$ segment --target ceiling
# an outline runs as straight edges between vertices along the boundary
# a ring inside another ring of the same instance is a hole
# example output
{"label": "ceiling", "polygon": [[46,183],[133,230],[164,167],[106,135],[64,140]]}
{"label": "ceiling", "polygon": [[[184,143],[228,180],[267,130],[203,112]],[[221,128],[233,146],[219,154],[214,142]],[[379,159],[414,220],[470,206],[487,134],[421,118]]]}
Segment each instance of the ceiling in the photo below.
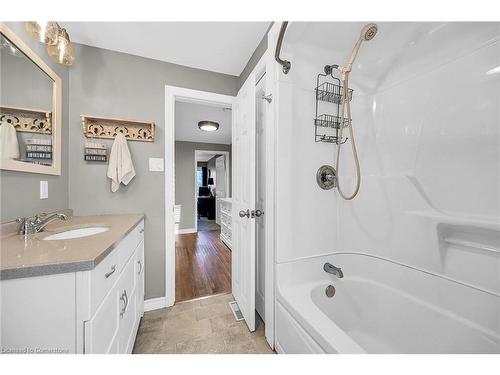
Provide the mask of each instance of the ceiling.
{"label": "ceiling", "polygon": [[62,27],[66,28],[73,42],[182,65],[236,76],[240,75],[268,28],[270,22],[61,22]]}
{"label": "ceiling", "polygon": [[[176,102],[175,113],[175,141],[184,141],[206,143],[231,144],[233,139],[231,137],[232,111],[220,106],[183,102]],[[218,130],[213,132],[209,132],[201,131],[198,127],[198,121],[206,120],[218,122],[220,126]]]}

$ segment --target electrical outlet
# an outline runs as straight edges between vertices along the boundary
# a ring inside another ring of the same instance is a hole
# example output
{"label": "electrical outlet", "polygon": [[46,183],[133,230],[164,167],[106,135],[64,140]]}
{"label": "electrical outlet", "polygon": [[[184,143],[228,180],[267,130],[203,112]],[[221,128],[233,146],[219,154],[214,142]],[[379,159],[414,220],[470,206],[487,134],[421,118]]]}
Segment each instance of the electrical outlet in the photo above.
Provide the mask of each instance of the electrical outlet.
{"label": "electrical outlet", "polygon": [[154,171],[163,172],[164,170],[164,159],[162,158],[149,158],[149,171]]}
{"label": "electrical outlet", "polygon": [[48,197],[48,181],[40,181],[40,199],[47,199]]}

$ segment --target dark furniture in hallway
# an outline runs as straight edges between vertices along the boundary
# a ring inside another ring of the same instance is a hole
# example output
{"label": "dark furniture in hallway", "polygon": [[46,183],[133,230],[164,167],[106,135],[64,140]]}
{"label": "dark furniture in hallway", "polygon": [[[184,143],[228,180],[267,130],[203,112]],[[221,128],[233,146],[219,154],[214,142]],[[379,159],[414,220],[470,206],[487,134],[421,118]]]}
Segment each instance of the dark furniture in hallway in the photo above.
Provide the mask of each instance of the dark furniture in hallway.
{"label": "dark furniture in hallway", "polygon": [[198,218],[202,217],[206,217],[210,220],[215,220],[215,198],[211,194],[209,186],[203,186],[199,188],[197,202]]}

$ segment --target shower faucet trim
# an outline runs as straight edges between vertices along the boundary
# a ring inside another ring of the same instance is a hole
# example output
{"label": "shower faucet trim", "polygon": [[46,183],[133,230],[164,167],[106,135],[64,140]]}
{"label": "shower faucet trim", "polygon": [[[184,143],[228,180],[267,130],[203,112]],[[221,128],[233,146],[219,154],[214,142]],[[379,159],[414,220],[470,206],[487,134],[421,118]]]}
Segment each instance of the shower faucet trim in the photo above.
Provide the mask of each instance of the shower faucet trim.
{"label": "shower faucet trim", "polygon": [[325,272],[332,274],[338,277],[338,278],[342,278],[344,277],[342,269],[331,264],[331,263],[328,262],[324,264],[323,268]]}

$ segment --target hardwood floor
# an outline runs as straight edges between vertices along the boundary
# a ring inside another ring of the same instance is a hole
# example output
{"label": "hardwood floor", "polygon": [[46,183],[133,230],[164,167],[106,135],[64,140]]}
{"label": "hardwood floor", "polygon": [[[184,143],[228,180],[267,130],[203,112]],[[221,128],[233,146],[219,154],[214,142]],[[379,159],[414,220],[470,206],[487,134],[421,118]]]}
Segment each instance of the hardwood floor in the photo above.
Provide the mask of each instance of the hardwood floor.
{"label": "hardwood floor", "polygon": [[176,302],[188,300],[208,295],[226,292],[231,292],[231,252],[223,242],[219,239],[220,230],[207,231],[189,234],[176,235]]}

